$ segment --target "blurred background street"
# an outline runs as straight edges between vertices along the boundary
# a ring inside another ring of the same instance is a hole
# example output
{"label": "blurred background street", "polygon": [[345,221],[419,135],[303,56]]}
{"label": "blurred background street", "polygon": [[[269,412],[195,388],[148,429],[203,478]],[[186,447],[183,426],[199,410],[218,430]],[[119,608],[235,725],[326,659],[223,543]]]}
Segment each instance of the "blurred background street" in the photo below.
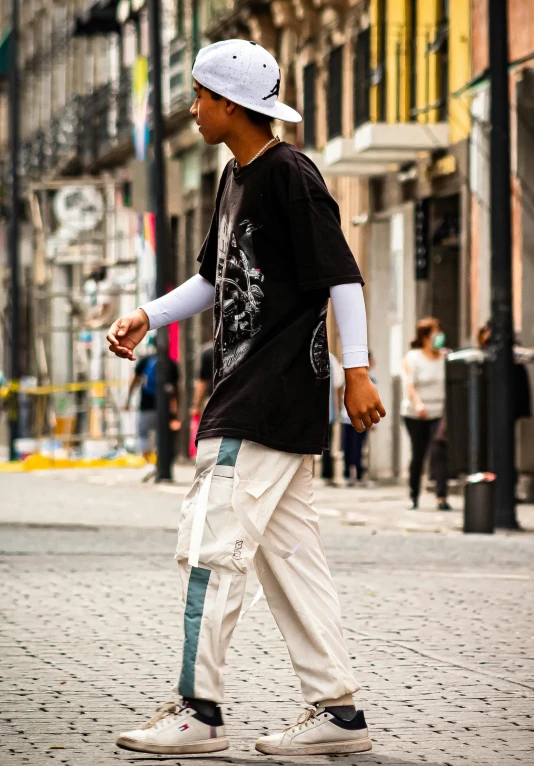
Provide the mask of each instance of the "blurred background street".
{"label": "blurred background street", "polygon": [[[109,353],[105,336],[112,321],[192,278],[213,211],[221,171],[232,157],[226,145],[206,146],[192,116],[192,65],[202,45],[240,37],[264,46],[280,62],[279,98],[304,116],[301,124],[275,124],[273,131],[315,163],[339,209],[342,230],[365,279],[371,370],[388,417],[364,436],[356,433],[344,408],[340,337],[331,310],[327,318],[331,382],[329,448],[315,460],[315,492],[327,553],[342,602],[343,622],[375,746],[373,752],[343,762],[390,766],[507,766],[534,763],[534,226],[534,19],[530,0],[133,0],[0,0],[0,612],[0,764],[143,764],[157,759],[116,750],[115,734],[145,721],[172,691],[181,653],[183,613],[173,554],[179,508],[193,478],[198,425],[213,388],[213,335],[211,310],[148,334],[139,345],[136,366]],[[238,625],[229,654],[226,713],[233,749],[208,763],[284,765],[287,759],[260,756],[252,750],[256,736],[296,717],[302,704],[285,647],[263,600]]]}
{"label": "blurred background street", "polygon": [[[171,692],[181,655],[182,617],[178,572],[173,559],[176,520],[182,491],[180,476],[177,486],[138,485],[135,470],[119,472],[62,472],[0,477],[1,521],[2,681],[0,759],[5,764],[44,763],[82,764],[143,763],[157,759],[116,750],[114,734],[146,719]],[[437,515],[428,496],[428,512],[404,512],[402,500],[386,490],[371,490],[374,501],[369,508],[355,489],[350,502],[346,490],[318,489],[318,504],[327,553],[341,599],[345,632],[357,677],[363,688],[357,699],[367,713],[376,747],[371,754],[344,758],[343,762],[391,766],[442,765],[503,766],[531,763],[534,734],[534,567],[534,535],[519,533],[467,537],[453,528],[461,513]],[[251,749],[255,738],[280,721],[291,723],[302,702],[282,639],[262,599],[236,629],[229,654],[226,715],[233,747],[228,753],[196,763],[285,763],[288,759],[260,756]],[[533,528],[534,510],[527,508],[521,522]],[[317,757],[306,762],[325,765],[330,759]],[[251,598],[257,586],[251,577],[247,596]]]}

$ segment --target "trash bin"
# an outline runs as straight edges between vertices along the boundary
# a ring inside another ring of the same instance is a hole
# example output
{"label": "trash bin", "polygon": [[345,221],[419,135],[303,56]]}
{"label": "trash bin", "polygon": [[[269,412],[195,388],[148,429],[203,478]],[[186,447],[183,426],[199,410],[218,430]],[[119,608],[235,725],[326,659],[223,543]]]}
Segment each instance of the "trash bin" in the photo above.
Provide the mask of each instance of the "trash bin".
{"label": "trash bin", "polygon": [[467,477],[464,489],[464,533],[490,534],[494,532],[495,522],[495,474],[481,472]]}
{"label": "trash bin", "polygon": [[495,523],[495,475],[487,472],[491,465],[488,429],[489,409],[489,361],[486,354],[478,349],[469,349],[452,353],[447,357],[446,372],[446,407],[447,419],[449,476],[468,475],[464,488],[464,533],[493,533]]}
{"label": "trash bin", "polygon": [[450,477],[487,471],[490,466],[489,457],[488,422],[488,398],[489,364],[486,354],[478,349],[466,349],[448,355],[446,365],[446,407],[448,442],[448,464]]}

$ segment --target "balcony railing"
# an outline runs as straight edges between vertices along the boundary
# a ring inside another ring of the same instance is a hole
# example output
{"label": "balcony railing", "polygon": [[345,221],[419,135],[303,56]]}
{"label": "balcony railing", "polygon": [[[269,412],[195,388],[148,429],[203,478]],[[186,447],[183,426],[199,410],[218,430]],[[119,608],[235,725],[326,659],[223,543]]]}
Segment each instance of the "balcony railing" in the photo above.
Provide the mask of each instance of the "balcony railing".
{"label": "balcony railing", "polygon": [[82,165],[87,165],[99,161],[111,152],[129,141],[131,137],[132,121],[131,70],[126,68],[121,71],[118,85],[106,83],[80,99],[79,112],[78,149]]}
{"label": "balcony railing", "polygon": [[83,96],[80,100],[80,118],[79,141],[78,145],[79,151],[79,157],[82,165],[87,165],[94,161],[97,153],[96,150],[95,115],[95,111],[96,98],[94,92]]}
{"label": "balcony railing", "polygon": [[64,171],[67,162],[76,161],[83,167],[94,163],[131,140],[132,130],[132,77],[130,68],[126,68],[121,71],[118,84],[115,86],[110,83],[105,84],[86,95],[75,95],[52,117],[48,124],[35,131],[21,143],[20,164],[20,172],[23,179],[36,180],[44,175]]}
{"label": "balcony railing", "polygon": [[79,145],[80,107],[81,97],[77,95],[71,98],[65,105],[58,119],[58,161],[61,162],[77,154]]}
{"label": "balcony railing", "polygon": [[117,133],[116,97],[111,83],[107,83],[94,90],[94,112],[93,123],[95,136],[94,137],[94,144],[95,160],[110,151],[116,143]]}

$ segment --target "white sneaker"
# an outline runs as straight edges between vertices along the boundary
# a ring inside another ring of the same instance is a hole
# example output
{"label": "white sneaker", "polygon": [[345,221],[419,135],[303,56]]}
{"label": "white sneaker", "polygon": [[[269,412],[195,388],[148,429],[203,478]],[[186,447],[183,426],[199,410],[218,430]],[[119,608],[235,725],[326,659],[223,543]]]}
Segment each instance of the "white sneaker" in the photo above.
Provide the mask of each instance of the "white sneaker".
{"label": "white sneaker", "polygon": [[208,718],[196,711],[184,700],[183,707],[173,702],[167,702],[159,709],[155,716],[138,729],[121,734],[115,744],[124,749],[157,754],[182,754],[209,753],[229,749],[229,741],[225,734],[225,729],[219,707],[214,718]]}
{"label": "white sneaker", "polygon": [[323,708],[309,708],[299,716],[296,724],[283,730],[282,732],[259,738],[255,746],[257,750],[265,754],[295,756],[299,755],[340,754],[368,751],[372,749],[372,743],[369,737],[363,711],[358,711],[352,721],[345,721],[328,712]]}

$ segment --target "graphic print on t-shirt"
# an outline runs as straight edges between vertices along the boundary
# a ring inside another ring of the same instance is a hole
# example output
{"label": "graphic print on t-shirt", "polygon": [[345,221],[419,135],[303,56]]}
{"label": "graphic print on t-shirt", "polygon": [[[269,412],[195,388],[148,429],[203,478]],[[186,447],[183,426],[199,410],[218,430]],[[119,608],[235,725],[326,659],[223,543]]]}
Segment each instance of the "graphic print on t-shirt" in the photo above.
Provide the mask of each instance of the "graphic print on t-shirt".
{"label": "graphic print on t-shirt", "polygon": [[310,349],[310,358],[312,366],[318,379],[325,379],[329,377],[330,373],[330,362],[329,357],[326,321],[328,301],[320,313],[320,320],[313,333]]}
{"label": "graphic print on t-shirt", "polygon": [[253,247],[252,234],[262,226],[248,219],[241,222],[232,230],[225,215],[220,222],[218,242],[218,255],[214,315],[215,325],[214,360],[214,377],[216,381],[232,371],[248,353],[252,345],[252,339],[261,329],[261,305],[264,295],[261,286],[265,277],[257,266]]}

